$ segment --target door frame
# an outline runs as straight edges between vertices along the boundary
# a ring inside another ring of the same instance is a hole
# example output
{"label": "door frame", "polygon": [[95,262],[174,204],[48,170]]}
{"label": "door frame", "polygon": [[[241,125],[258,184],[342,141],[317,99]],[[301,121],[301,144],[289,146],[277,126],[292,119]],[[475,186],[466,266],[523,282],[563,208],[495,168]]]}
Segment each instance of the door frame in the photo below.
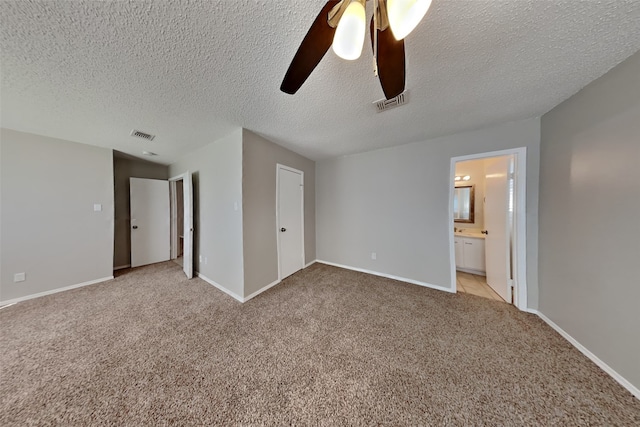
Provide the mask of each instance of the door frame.
{"label": "door frame", "polygon": [[456,162],[484,159],[486,158],[513,155],[515,159],[515,204],[514,208],[515,212],[514,219],[515,224],[514,231],[513,283],[514,289],[514,305],[521,310],[527,310],[527,266],[526,261],[527,255],[526,234],[526,182],[527,178],[526,167],[526,158],[527,150],[525,146],[517,148],[453,157],[450,164],[449,215],[449,243],[451,278],[452,282],[451,288],[455,293],[457,288],[453,224],[455,225],[453,208]]}
{"label": "door frame", "polygon": [[[177,181],[183,180],[183,203],[185,207],[189,204],[191,212],[191,219],[188,221],[187,209],[183,208],[183,244],[187,242],[184,230],[189,227],[191,251],[191,264],[193,264],[194,246],[194,235],[193,214],[194,198],[192,189],[190,199],[188,201],[186,195],[187,194],[186,187],[188,185],[187,181],[192,179],[190,170],[168,179],[170,190],[170,219],[171,223],[170,230],[170,240],[171,246],[170,259],[172,260],[177,258],[178,237],[179,233],[177,229],[177,192],[176,194]],[[183,270],[185,270],[185,257],[186,251],[183,247]],[[190,268],[193,276],[193,267]]]}
{"label": "door frame", "polygon": [[282,276],[280,259],[281,255],[280,223],[279,212],[279,202],[280,192],[279,188],[280,180],[280,170],[285,170],[300,174],[301,178],[301,229],[302,249],[301,253],[302,259],[302,269],[305,265],[305,245],[304,236],[305,232],[304,203],[304,198],[305,194],[304,189],[304,171],[300,170],[278,163],[276,165],[276,201],[275,205],[276,215],[276,228],[277,250],[278,281],[282,281]]}
{"label": "door frame", "polygon": [[[171,260],[177,259],[177,253],[178,239],[179,233],[177,229],[177,182],[183,179],[181,176],[169,179],[170,191],[170,209],[171,231],[171,236],[170,240],[171,244]],[[183,217],[184,215],[184,208],[183,210]]]}

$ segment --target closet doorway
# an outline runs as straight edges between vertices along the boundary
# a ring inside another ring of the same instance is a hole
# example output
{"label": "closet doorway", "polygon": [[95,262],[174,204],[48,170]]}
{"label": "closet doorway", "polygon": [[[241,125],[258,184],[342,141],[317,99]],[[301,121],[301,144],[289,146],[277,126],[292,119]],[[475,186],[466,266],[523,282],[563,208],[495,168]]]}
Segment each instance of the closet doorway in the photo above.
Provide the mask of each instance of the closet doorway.
{"label": "closet doorway", "polygon": [[137,178],[130,178],[131,240],[131,266],[135,267],[171,260],[175,261],[181,265],[185,274],[189,278],[193,278],[193,194],[192,177],[189,171],[168,180],[160,180]]}

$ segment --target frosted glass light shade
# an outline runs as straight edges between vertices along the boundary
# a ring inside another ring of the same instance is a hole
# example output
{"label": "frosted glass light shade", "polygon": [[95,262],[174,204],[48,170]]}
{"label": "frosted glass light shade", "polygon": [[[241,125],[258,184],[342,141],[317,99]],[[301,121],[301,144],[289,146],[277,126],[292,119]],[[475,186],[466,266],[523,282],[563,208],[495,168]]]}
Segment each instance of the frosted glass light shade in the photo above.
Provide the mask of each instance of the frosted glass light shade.
{"label": "frosted glass light shade", "polygon": [[363,5],[358,1],[353,1],[347,8],[340,20],[335,33],[332,47],[335,53],[340,57],[347,60],[354,60],[360,57],[365,37],[365,10]]}
{"label": "frosted glass light shade", "polygon": [[430,7],[432,0],[387,0],[387,7],[389,22],[392,32],[396,40],[402,40],[418,25]]}

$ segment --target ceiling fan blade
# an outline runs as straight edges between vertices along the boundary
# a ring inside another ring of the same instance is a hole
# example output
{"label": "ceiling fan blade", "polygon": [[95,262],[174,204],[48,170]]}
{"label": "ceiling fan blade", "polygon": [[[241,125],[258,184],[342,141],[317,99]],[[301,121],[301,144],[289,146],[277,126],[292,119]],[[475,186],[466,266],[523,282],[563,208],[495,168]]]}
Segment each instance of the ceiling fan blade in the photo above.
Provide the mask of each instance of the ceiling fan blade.
{"label": "ceiling fan blade", "polygon": [[339,0],[329,0],[319,13],[302,42],[291,63],[286,73],[280,88],[284,92],[290,94],[295,94],[319,63],[332,44],[334,35],[336,29],[330,26],[328,22],[328,16],[333,7],[341,1]]}
{"label": "ceiling fan blade", "polygon": [[405,77],[406,73],[405,66],[405,55],[404,40],[397,41],[389,27],[382,31],[374,29],[374,22],[372,18],[370,29],[371,33],[372,47],[375,39],[373,31],[377,31],[377,66],[379,79],[386,99],[390,99],[401,94],[405,88]]}

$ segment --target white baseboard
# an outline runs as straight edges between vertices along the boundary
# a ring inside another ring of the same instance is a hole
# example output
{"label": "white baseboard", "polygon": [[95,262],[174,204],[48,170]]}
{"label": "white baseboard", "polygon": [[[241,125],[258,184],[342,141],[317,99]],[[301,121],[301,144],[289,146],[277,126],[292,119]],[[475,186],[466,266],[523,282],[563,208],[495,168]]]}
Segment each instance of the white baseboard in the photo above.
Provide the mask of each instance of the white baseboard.
{"label": "white baseboard", "polygon": [[55,289],[26,296],[4,301],[0,301],[0,306],[8,305],[31,299],[53,294],[69,290],[91,285],[103,282],[114,279],[114,276],[110,276],[102,278],[73,285]]}
{"label": "white baseboard", "polygon": [[455,290],[441,286],[406,278],[401,277],[388,274],[365,269],[358,268],[354,267],[330,262],[317,259],[316,262],[337,267],[346,269],[365,273],[400,281],[421,286],[434,289],[451,293],[455,293]]}
{"label": "white baseboard", "polygon": [[200,278],[204,281],[212,285],[221,291],[225,293],[240,302],[244,302],[244,298],[229,290],[223,286],[217,283],[211,279],[198,272],[197,275]]}
{"label": "white baseboard", "polygon": [[537,310],[529,309],[526,311],[537,315],[546,323],[559,333],[563,337],[568,341],[583,354],[596,364],[599,367],[630,392],[638,399],[640,400],[640,390],[632,384],[589,350],[569,334],[542,313]]}
{"label": "white baseboard", "polygon": [[243,299],[243,302],[245,302],[264,292],[273,287],[281,282],[280,280],[276,280],[257,291],[249,295]]}
{"label": "white baseboard", "polygon": [[123,269],[130,268],[131,266],[131,264],[125,264],[127,265],[116,266],[118,267],[113,267],[114,272],[115,271]]}
{"label": "white baseboard", "polygon": [[486,276],[486,271],[477,270],[473,269],[464,268],[456,267],[456,271],[460,271],[468,273],[482,276]]}
{"label": "white baseboard", "polygon": [[[282,282],[279,279],[269,284],[257,291],[243,298],[243,302],[245,302],[251,299],[264,292],[278,284]],[[313,260],[305,265],[303,268],[306,268],[317,262],[317,260]]]}

